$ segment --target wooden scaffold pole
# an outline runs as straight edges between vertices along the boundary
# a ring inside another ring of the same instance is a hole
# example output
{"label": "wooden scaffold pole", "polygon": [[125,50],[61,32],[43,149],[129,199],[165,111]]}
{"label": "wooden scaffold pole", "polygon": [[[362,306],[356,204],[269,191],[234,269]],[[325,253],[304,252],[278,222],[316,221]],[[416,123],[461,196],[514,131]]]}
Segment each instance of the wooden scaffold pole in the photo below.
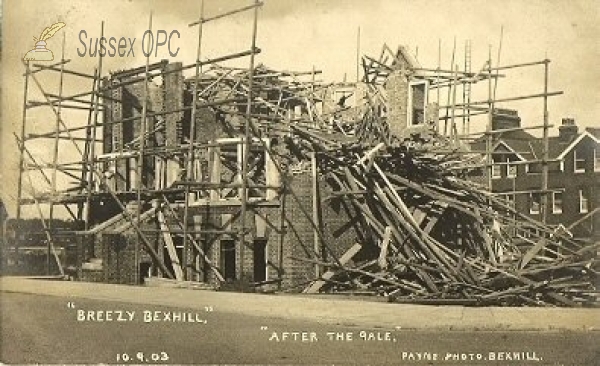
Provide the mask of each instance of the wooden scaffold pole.
{"label": "wooden scaffold pole", "polygon": [[255,4],[251,45],[252,52],[250,56],[248,90],[246,112],[246,117],[244,123],[244,134],[242,160],[242,167],[241,210],[239,243],[240,263],[240,281],[244,281],[244,266],[245,256],[246,234],[246,221],[248,190],[248,170],[251,136],[250,120],[252,111],[253,89],[254,70],[255,56],[254,51],[256,47],[258,12],[258,8],[259,0],[255,0]]}
{"label": "wooden scaffold pole", "polygon": [[[97,78],[95,82],[96,89],[92,92],[91,99],[94,107],[92,124],[90,132],[90,139],[89,144],[90,144],[88,164],[89,163],[88,169],[89,173],[87,183],[86,208],[86,213],[85,226],[86,232],[89,228],[89,224],[91,219],[91,198],[94,187],[95,157],[95,151],[97,127],[98,121],[100,96],[98,93],[101,88],[102,62],[103,57],[99,54],[98,59],[98,63],[96,76]],[[101,23],[101,38],[104,33],[104,20]]]}
{"label": "wooden scaffold pole", "polygon": [[492,162],[493,164],[492,155],[492,133],[491,135],[493,120],[494,106],[492,98],[492,80],[491,73],[492,75],[491,66],[491,44],[488,51],[488,66],[489,70],[488,85],[488,119],[486,127],[486,169],[487,187],[490,192],[492,192],[492,179],[493,169]]}
{"label": "wooden scaffold pole", "polygon": [[[89,224],[88,220],[84,220],[83,216],[85,207],[88,207],[91,199],[91,192],[88,188],[90,183],[89,179],[90,167],[90,163],[92,158],[91,153],[92,144],[96,144],[96,140],[92,136],[94,135],[92,131],[95,128],[93,120],[94,110],[94,103],[97,103],[97,92],[90,95],[90,104],[92,107],[88,112],[88,116],[85,131],[86,135],[85,139],[83,161],[80,181],[82,182],[82,192],[86,192],[86,201],[78,204],[77,217],[77,221],[84,221],[84,230],[89,230]],[[96,91],[98,87],[97,85],[98,81],[98,70],[96,67],[94,73],[94,78],[92,82],[92,90]]]}
{"label": "wooden scaffold pole", "polygon": [[[195,73],[193,87],[193,91],[191,115],[189,134],[190,143],[187,155],[186,170],[187,173],[185,179],[192,181],[194,177],[194,146],[196,130],[196,120],[198,97],[198,85],[201,69],[200,62],[202,47],[204,8],[204,0],[201,3],[201,10],[200,21],[198,29],[198,36]],[[190,280],[191,270],[188,266],[189,262],[188,254],[189,248],[188,237],[189,215],[190,185],[186,185],[185,190],[184,212],[183,219],[183,245],[182,262],[186,269],[184,273],[185,279]],[[196,268],[196,273],[198,273],[199,268]]]}
{"label": "wooden scaffold pole", "polygon": [[[63,31],[60,72],[59,77],[59,85],[57,106],[57,110],[53,151],[53,159],[51,181],[51,187],[53,196],[57,194],[57,182],[58,160],[60,137],[60,123],[61,117],[62,97],[63,91],[64,73],[65,57],[64,59],[65,45],[65,34]],[[54,205],[54,200],[51,200],[49,207],[49,218],[48,225],[49,235],[53,235]],[[50,275],[51,255],[51,244],[49,240],[47,248],[47,264],[46,262],[47,275]]]}
{"label": "wooden scaffold pole", "polygon": [[[145,156],[145,146],[147,126],[147,116],[149,92],[148,87],[149,67],[150,45],[148,42],[148,51],[146,54],[146,59],[144,77],[144,82],[142,108],[142,114],[141,125],[139,133],[139,154],[138,154],[136,178],[137,181],[136,188],[137,203],[136,208],[136,221],[141,233],[142,231],[141,226],[142,203],[141,196],[144,183],[144,178],[143,180],[145,166],[144,162]],[[142,239],[141,235],[138,235],[136,242],[134,258],[136,278],[140,278],[139,269],[139,250]],[[152,20],[153,14],[151,10],[149,18],[149,25],[148,30],[152,32]]]}
{"label": "wooden scaffold pole", "polygon": [[541,218],[542,223],[546,224],[548,209],[548,180],[549,168],[548,164],[549,156],[549,125],[548,102],[548,90],[549,64],[550,60],[546,58],[544,64],[544,86],[543,109],[543,144],[542,167],[542,193],[540,205]]}
{"label": "wooden scaffold pole", "polygon": [[[99,53],[98,60],[98,65],[94,73],[93,89],[90,98],[93,108],[93,115],[92,119],[88,118],[88,125],[86,131],[86,135],[88,138],[89,149],[85,151],[89,153],[87,157],[87,164],[84,168],[86,191],[85,211],[84,228],[86,233],[89,230],[92,217],[91,214],[91,208],[92,194],[94,189],[95,157],[96,139],[99,111],[100,93],[103,58]],[[82,245],[78,245],[78,264],[85,259],[80,256],[86,253]],[[93,252],[94,244],[89,245],[85,238],[83,244],[90,246],[91,253],[87,253],[87,255],[95,254]],[[104,20],[101,23],[101,38],[104,34]],[[85,158],[85,152],[83,156]]]}
{"label": "wooden scaffold pole", "polygon": [[[21,208],[22,190],[24,166],[24,158],[25,146],[24,142],[26,132],[27,120],[27,110],[28,86],[30,74],[30,65],[28,60],[26,63],[26,70],[24,84],[24,90],[22,110],[22,121],[20,135],[21,144],[19,146],[19,170],[17,186],[17,203],[16,212],[17,232],[20,232],[19,224],[21,219]],[[15,262],[18,266],[19,260],[19,252],[20,238],[16,237],[14,242],[15,250]]]}

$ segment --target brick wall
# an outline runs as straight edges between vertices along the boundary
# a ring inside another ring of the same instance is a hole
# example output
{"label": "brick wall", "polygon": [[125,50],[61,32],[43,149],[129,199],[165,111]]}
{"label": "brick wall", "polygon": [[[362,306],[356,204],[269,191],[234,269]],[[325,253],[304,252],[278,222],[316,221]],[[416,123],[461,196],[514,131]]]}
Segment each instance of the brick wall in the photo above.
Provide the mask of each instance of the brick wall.
{"label": "brick wall", "polygon": [[[301,290],[303,286],[297,287],[315,278],[315,264],[290,259],[289,257],[314,258],[314,239],[313,228],[308,218],[302,212],[301,207],[312,217],[312,179],[310,173],[304,173],[293,177],[291,187],[300,200],[296,202],[291,196],[287,196],[286,211],[286,216],[288,220],[284,248],[284,287]],[[353,217],[356,213],[352,207],[343,205],[342,201],[336,200],[326,202],[322,201],[334,190],[325,179],[319,178],[320,199],[322,210],[322,227],[323,239],[333,254],[338,258],[357,242],[357,234],[354,227],[347,225],[350,221],[348,213]],[[325,261],[333,261],[329,252],[325,256]],[[322,249],[320,255],[327,250]]]}
{"label": "brick wall", "polygon": [[[128,284],[135,284],[139,283],[138,263],[146,262],[151,263],[151,257],[145,250],[142,242],[138,240],[138,235],[131,227],[123,231],[118,229],[129,222],[124,218],[106,227],[103,231],[82,240],[88,242],[85,246],[93,245],[93,258],[102,260],[101,271],[80,271],[78,275],[85,281]],[[162,241],[157,231],[158,225],[155,218],[150,218],[141,223],[141,227],[154,250],[158,251]],[[128,212],[135,218],[136,212],[135,201],[127,205]],[[87,251],[81,260],[86,261],[92,257],[92,253]]]}
{"label": "brick wall", "polygon": [[[178,71],[165,74],[163,77],[164,105],[166,110],[173,110],[183,108],[183,91],[184,89],[182,71]],[[181,143],[182,135],[182,124],[183,112],[177,113],[170,113],[164,116],[166,124],[166,146],[177,146]],[[165,72],[176,68],[181,67],[181,63],[174,63],[166,65]]]}
{"label": "brick wall", "polygon": [[407,75],[400,70],[396,70],[390,74],[386,82],[385,87],[387,94],[388,105],[387,116],[391,134],[397,136],[402,136],[407,127],[408,109],[408,93],[409,83]]}
{"label": "brick wall", "polygon": [[[314,239],[313,228],[308,218],[303,214],[302,209],[312,217],[312,178],[310,172],[291,177],[291,187],[299,199],[298,203],[291,195],[287,195],[285,208],[286,228],[283,244],[283,287],[292,290],[302,290],[304,284],[315,278],[315,266],[310,263],[294,260],[290,257],[313,258]],[[246,228],[252,233],[247,236],[248,245],[245,249],[244,261],[242,264],[238,238],[227,234],[209,245],[208,242],[212,234],[197,236],[198,241],[212,262],[223,270],[224,260],[221,252],[222,240],[233,240],[235,245],[236,278],[240,279],[240,269],[247,283],[255,281],[253,247],[256,239],[267,239],[266,249],[268,280],[279,278],[280,235],[275,228],[280,228],[281,208],[254,208],[270,222],[263,236],[257,237],[256,212],[250,209],[246,214]],[[136,255],[137,234],[131,228],[119,234],[114,230],[127,221],[122,219],[95,237],[95,256],[103,259],[103,269],[101,273],[87,273],[88,279],[111,283],[134,284],[138,283],[138,266],[140,262],[151,262],[141,243],[138,247],[139,251]],[[323,201],[334,190],[325,179],[319,178],[324,243],[332,250],[323,255],[324,249],[320,250],[319,258],[329,262],[333,261],[331,254],[338,258],[358,241],[357,227],[351,225],[349,217],[356,217],[359,213],[351,206],[340,200]],[[238,206],[213,206],[190,208],[189,230],[196,230],[199,221],[204,229],[213,230],[239,230],[241,225],[239,216],[231,225],[225,226],[223,220],[240,211]],[[159,249],[165,247],[162,235],[156,231],[159,227],[154,218],[144,223],[143,227],[150,242],[156,243],[155,249],[169,262],[168,255]],[[204,268],[200,279],[216,286],[217,282],[216,276],[208,268]],[[194,264],[195,250],[191,248],[187,254],[187,260],[184,264]],[[174,220],[166,214],[167,222],[171,230],[180,230]],[[134,202],[129,205],[130,212],[135,213]],[[183,214],[179,209],[177,213],[181,218]]]}
{"label": "brick wall", "polygon": [[102,234],[103,246],[103,258],[104,281],[108,283],[131,284],[136,284],[137,282],[135,259],[135,249],[136,245],[135,240],[126,235],[107,233]]}

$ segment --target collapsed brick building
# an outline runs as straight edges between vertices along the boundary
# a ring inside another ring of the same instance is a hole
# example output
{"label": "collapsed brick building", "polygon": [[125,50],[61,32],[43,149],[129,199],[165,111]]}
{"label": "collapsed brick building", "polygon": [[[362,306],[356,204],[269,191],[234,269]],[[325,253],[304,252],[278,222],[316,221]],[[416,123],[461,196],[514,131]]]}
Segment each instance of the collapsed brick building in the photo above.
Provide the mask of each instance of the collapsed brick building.
{"label": "collapsed brick building", "polygon": [[[326,253],[318,242],[327,241],[335,257],[340,257],[357,242],[360,233],[347,228],[350,218],[338,204],[320,204],[316,216],[324,237],[317,239],[312,221],[302,213],[310,210],[331,190],[312,164],[306,161],[282,161],[280,154],[272,160],[264,147],[277,149],[294,133],[265,126],[262,144],[255,140],[250,148],[253,165],[249,178],[252,183],[248,191],[249,210],[245,218],[248,232],[247,255],[242,259],[239,245],[241,192],[239,182],[242,174],[243,134],[240,115],[244,113],[246,104],[201,108],[195,115],[194,158],[191,175],[186,180],[186,145],[190,142],[193,78],[183,78],[181,64],[164,61],[150,67],[162,71],[161,84],[149,83],[146,130],[151,132],[146,141],[143,176],[138,180],[137,159],[139,147],[143,92],[142,68],[115,72],[103,82],[110,90],[105,96],[107,106],[104,112],[102,150],[95,158],[103,177],[97,177],[90,210],[90,235],[82,236],[85,242],[79,276],[84,280],[136,284],[144,277],[165,275],[164,270],[153,263],[159,260],[179,280],[197,281],[217,285],[220,281],[233,282],[243,279],[256,285],[279,283],[286,288],[305,284],[320,274],[314,265],[295,262],[291,258],[315,252]],[[319,97],[308,100],[296,94],[267,90],[259,94],[263,100],[287,100],[279,106],[290,119],[317,120],[317,109],[321,115],[341,120],[347,112],[337,104],[346,93],[354,93],[354,107],[361,102],[361,86],[354,83],[332,86],[321,91]],[[425,126],[424,115],[424,89],[415,89],[405,71],[417,66],[402,58],[407,64],[397,64],[398,70],[384,87],[394,101],[388,112],[392,134],[406,129],[406,118],[414,119],[407,130]],[[112,191],[128,209],[132,217],[136,217],[138,183],[143,185],[140,229],[152,244],[155,257],[141,244],[138,233],[107,191]],[[215,90],[205,89],[206,99],[201,102],[210,105],[209,98],[222,98],[234,90],[234,79],[222,79]],[[282,180],[298,199],[282,203]],[[270,110],[259,103],[251,113],[268,120]],[[214,76],[198,80],[202,87],[208,86],[220,77]],[[273,73],[273,70],[257,68],[256,75]],[[184,206],[187,202],[187,224],[183,223]]]}
{"label": "collapsed brick building", "polygon": [[[282,101],[275,109],[267,103],[253,105],[251,115],[269,122],[261,128],[265,136],[252,142],[250,159],[253,165],[249,177],[247,227],[242,229],[240,222],[243,128],[242,118],[247,106],[239,100],[234,106],[214,102],[236,93],[235,77],[222,77],[232,72],[223,69],[198,81],[203,95],[192,125],[193,78],[184,78],[181,63],[170,63],[166,60],[150,66],[160,76],[160,83],[150,82],[148,90],[145,155],[141,177],[137,177],[144,90],[143,68],[114,72],[102,82],[106,89],[101,151],[94,159],[103,175],[95,179],[93,197],[90,203],[89,235],[82,236],[85,250],[81,253],[80,276],[83,280],[136,284],[146,277],[163,277],[167,268],[177,280],[199,281],[214,285],[241,280],[268,287],[275,283],[287,288],[305,284],[320,275],[318,266],[294,261],[293,257],[318,253],[328,258],[321,241],[326,241],[334,257],[340,257],[359,241],[362,234],[348,224],[352,219],[339,203],[321,202],[332,190],[318,172],[317,159],[292,161],[281,156],[294,154],[284,150],[284,140],[293,138],[295,130],[277,131],[277,116],[285,115],[289,121],[298,120],[299,126],[317,129],[324,125],[329,132],[343,132],[340,121],[357,121],[363,116],[368,87],[366,83],[340,83],[324,88],[309,99],[303,94],[311,87],[307,84],[283,91],[274,88],[287,75],[259,66],[255,72],[264,87],[257,98],[266,101]],[[384,121],[386,137],[408,138],[411,134],[432,133],[437,123],[437,103],[428,103],[427,79],[415,76],[418,65],[404,47],[399,47],[391,75],[379,87],[390,102],[379,105],[376,112]],[[141,230],[153,246],[150,250],[142,244],[132,221],[138,210]],[[283,181],[298,199],[282,203]],[[241,258],[240,231],[248,229],[245,245],[249,254]],[[115,194],[130,213],[129,219],[110,196]],[[194,143],[192,166],[187,165],[190,140]],[[349,95],[353,97],[347,107],[345,100]],[[271,147],[277,156],[269,157]],[[164,263],[163,269],[155,262]]]}

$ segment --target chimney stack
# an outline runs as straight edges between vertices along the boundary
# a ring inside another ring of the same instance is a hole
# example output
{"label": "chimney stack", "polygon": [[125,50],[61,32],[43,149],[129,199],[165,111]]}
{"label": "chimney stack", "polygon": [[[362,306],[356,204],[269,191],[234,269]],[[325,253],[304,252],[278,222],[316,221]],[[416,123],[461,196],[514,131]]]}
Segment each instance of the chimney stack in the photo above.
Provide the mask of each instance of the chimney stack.
{"label": "chimney stack", "polygon": [[563,118],[561,126],[559,126],[559,137],[561,142],[568,142],[572,140],[578,133],[578,128],[575,123],[575,119],[571,118]]}
{"label": "chimney stack", "polygon": [[520,127],[521,118],[518,116],[518,112],[515,110],[507,109],[495,108],[493,113],[492,120],[492,130],[496,131],[497,130],[516,128]]}

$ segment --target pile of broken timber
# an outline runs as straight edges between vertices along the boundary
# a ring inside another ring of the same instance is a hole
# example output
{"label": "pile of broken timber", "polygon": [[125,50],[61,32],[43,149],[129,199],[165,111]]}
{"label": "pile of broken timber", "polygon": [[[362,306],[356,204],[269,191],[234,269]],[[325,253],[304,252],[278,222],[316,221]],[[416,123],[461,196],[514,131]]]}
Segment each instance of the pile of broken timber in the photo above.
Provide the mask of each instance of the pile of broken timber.
{"label": "pile of broken timber", "polygon": [[564,228],[546,226],[514,210],[503,200],[494,196],[477,185],[449,173],[447,154],[411,151],[402,144],[391,146],[380,144],[375,147],[312,138],[307,134],[298,133],[296,137],[310,143],[319,158],[319,167],[333,193],[325,199],[343,208],[354,226],[358,242],[339,258],[335,258],[330,249],[328,258],[316,254],[311,258],[293,258],[319,266],[321,273],[303,292],[367,293],[387,296],[390,301],[428,304],[570,306],[594,305],[596,301],[598,274],[593,268],[598,265],[595,256],[597,248],[586,247],[575,241]]}

